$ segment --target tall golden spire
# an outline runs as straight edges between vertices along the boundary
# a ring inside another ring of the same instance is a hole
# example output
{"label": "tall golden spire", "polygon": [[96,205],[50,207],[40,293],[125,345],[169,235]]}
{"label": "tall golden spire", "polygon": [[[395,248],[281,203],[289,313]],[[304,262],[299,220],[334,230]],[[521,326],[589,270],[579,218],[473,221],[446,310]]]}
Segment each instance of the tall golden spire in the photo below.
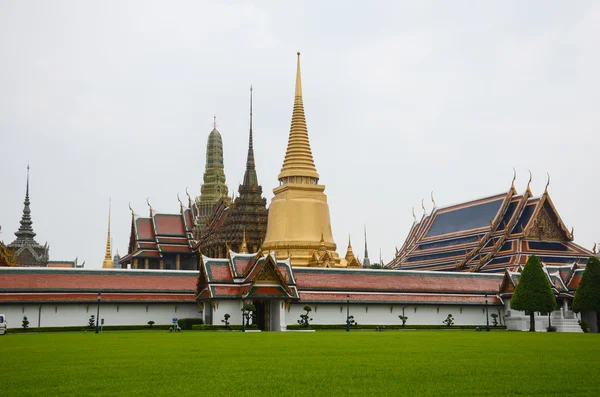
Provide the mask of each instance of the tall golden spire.
{"label": "tall golden spire", "polygon": [[[300,53],[298,52],[295,96],[291,126],[288,141],[287,149],[282,169],[278,177],[281,183],[300,183],[317,184],[319,177],[314,162],[310,146],[303,103],[300,63]],[[308,178],[304,180],[293,177]],[[291,181],[288,177],[292,177]]]}
{"label": "tall golden spire", "polygon": [[108,225],[108,230],[106,248],[105,256],[102,267],[105,268],[114,268],[114,263],[111,257],[112,252],[111,245],[110,227],[111,209],[111,200],[109,197],[109,204]]}

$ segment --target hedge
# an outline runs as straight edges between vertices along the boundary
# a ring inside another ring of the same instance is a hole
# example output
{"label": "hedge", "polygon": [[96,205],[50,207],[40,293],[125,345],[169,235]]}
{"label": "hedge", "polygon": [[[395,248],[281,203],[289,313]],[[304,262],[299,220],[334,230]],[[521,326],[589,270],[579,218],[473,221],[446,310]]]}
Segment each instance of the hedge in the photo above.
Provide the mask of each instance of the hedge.
{"label": "hedge", "polygon": [[[91,332],[95,332],[95,327],[91,328],[83,326],[68,326],[66,327],[32,327],[25,330],[22,328],[9,328],[7,333],[30,333],[53,332],[81,332],[86,331]],[[107,326],[99,327],[99,330],[106,331],[135,330],[168,330],[172,325],[153,325],[151,328],[147,325],[123,325],[121,326]]]}
{"label": "hedge", "polygon": [[179,327],[183,330],[191,330],[193,326],[194,325],[203,324],[203,320],[200,318],[180,318],[182,319],[178,319],[178,323]]}
{"label": "hedge", "polygon": [[[360,324],[355,326],[351,326],[351,329],[375,329],[378,327],[384,327],[389,330],[416,329],[460,329],[473,330],[479,327],[485,327],[485,325],[456,325],[449,327],[443,324],[437,325],[412,325],[408,324],[403,327],[398,324],[385,325],[369,324]],[[320,324],[310,325],[307,327],[297,324],[287,325],[287,330],[302,330],[306,329],[311,330],[338,330],[346,329],[346,324]],[[499,325],[495,327],[490,326],[490,330],[496,329],[497,330],[506,330],[506,325]]]}
{"label": "hedge", "polygon": [[[230,325],[229,328],[228,328],[223,325],[213,325],[201,324],[197,324],[192,326],[192,330],[205,331],[224,331],[228,330],[241,331],[242,329],[242,325]],[[245,328],[251,330],[255,330],[258,328],[257,327],[255,324],[248,326]]]}

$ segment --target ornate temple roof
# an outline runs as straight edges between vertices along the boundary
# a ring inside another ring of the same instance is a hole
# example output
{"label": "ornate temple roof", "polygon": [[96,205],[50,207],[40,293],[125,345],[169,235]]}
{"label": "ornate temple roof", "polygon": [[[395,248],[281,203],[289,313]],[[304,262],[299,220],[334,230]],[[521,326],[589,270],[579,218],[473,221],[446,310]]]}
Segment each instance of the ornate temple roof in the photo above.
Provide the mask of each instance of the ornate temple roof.
{"label": "ornate temple roof", "polygon": [[229,199],[224,168],[223,144],[221,135],[217,128],[215,117],[212,130],[208,138],[206,152],[206,162],[200,196],[196,198],[194,212],[196,233],[197,238],[206,227],[207,222],[211,215],[213,207],[219,199],[224,198],[227,202]]}
{"label": "ornate temple roof", "polygon": [[198,300],[217,299],[232,299],[273,298],[289,300],[298,299],[298,292],[295,285],[295,281],[289,260],[285,261],[277,260],[274,255],[242,254],[229,251],[228,258],[223,259],[203,257],[197,285]]}
{"label": "ornate temple roof", "polygon": [[525,263],[529,254],[537,254],[547,265],[562,265],[585,260],[591,253],[573,242],[573,235],[563,223],[553,203],[547,189],[540,197],[533,197],[528,186],[524,194],[518,194],[512,185],[508,192],[443,208],[434,208],[431,214],[424,214],[420,221],[415,220],[403,245],[394,258],[386,267],[396,269],[471,271],[476,272],[503,272],[506,268]]}
{"label": "ornate temple roof", "polygon": [[265,237],[267,225],[268,213],[266,206],[266,200],[262,195],[262,187],[258,184],[253,145],[252,104],[252,86],[250,92],[250,117],[248,149],[243,183],[238,188],[238,197],[231,203],[221,198],[214,207],[212,215],[208,222],[208,227],[199,238],[199,245],[203,253],[215,256],[219,248],[224,255],[227,251],[226,244],[236,250],[241,250],[242,240],[246,237],[247,247],[252,251],[257,251]]}
{"label": "ornate temple roof", "polygon": [[49,258],[49,248],[47,244],[43,246],[37,243],[34,238],[36,234],[33,230],[32,225],[29,192],[29,172],[30,168],[28,164],[27,169],[27,177],[26,192],[22,217],[18,231],[14,233],[18,238],[8,245],[14,252],[15,260],[19,266],[46,266]]}
{"label": "ornate temple roof", "polygon": [[120,263],[125,264],[130,263],[132,259],[139,258],[162,258],[164,254],[171,253],[189,254],[193,252],[196,242],[193,236],[193,218],[191,209],[185,207],[180,201],[180,214],[174,214],[158,213],[150,206],[150,217],[141,217],[137,215],[132,211],[132,219],[130,239],[128,254],[121,258]]}
{"label": "ornate temple roof", "polygon": [[[585,269],[585,264],[574,263],[569,265],[551,266],[542,263],[543,270],[556,296],[563,297],[567,296],[573,298],[577,288],[581,280],[581,277]],[[500,295],[503,297],[510,297],[514,292],[524,266],[525,265],[517,265],[510,269],[506,269],[500,289]]]}
{"label": "ornate temple roof", "polygon": [[287,149],[283,165],[278,178],[282,183],[285,183],[284,178],[291,177],[306,177],[320,179],[316,169],[311,151],[307,128],[302,96],[302,90],[300,66],[300,53],[298,53],[297,66],[297,70],[294,105]]}
{"label": "ornate temple roof", "polygon": [[31,302],[96,302],[98,292],[102,293],[102,302],[193,302],[195,297],[196,271],[170,271],[130,270],[112,269],[92,270],[53,268],[11,268],[0,268],[0,303]]}

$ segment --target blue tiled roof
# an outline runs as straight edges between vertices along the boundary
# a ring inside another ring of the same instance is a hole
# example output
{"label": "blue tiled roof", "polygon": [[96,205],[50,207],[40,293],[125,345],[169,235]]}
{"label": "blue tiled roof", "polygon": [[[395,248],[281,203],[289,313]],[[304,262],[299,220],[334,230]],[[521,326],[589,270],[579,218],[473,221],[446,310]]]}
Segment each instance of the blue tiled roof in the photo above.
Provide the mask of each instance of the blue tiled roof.
{"label": "blue tiled roof", "polygon": [[443,213],[439,213],[436,217],[433,224],[425,237],[430,237],[483,227],[488,225],[495,218],[504,199],[499,199],[493,201],[480,204]]}
{"label": "blue tiled roof", "polygon": [[554,242],[541,242],[531,241],[527,244],[529,244],[529,248],[535,250],[541,250],[562,251],[570,251],[570,250],[565,244]]}
{"label": "blue tiled roof", "polygon": [[416,250],[418,251],[436,248],[451,247],[451,246],[464,244],[476,242],[478,241],[478,236],[471,236],[467,237],[464,237],[451,239],[429,243],[420,244]]}
{"label": "blue tiled roof", "polygon": [[513,215],[518,204],[518,200],[516,201],[512,201],[509,205],[502,219],[498,228],[499,231],[504,230],[505,226],[506,223],[506,225],[509,223],[512,216]]}
{"label": "blue tiled roof", "polygon": [[432,254],[419,255],[410,257],[406,260],[407,263],[423,261],[431,260],[436,259],[450,258],[451,257],[465,255],[465,249],[459,249],[461,250],[448,251]]}
{"label": "blue tiled roof", "polygon": [[512,234],[517,233],[521,233],[521,225],[524,229],[525,228],[531,217],[536,207],[537,203],[537,202],[532,204],[528,204],[524,209],[521,215],[519,220],[515,225],[515,226],[511,232]]}

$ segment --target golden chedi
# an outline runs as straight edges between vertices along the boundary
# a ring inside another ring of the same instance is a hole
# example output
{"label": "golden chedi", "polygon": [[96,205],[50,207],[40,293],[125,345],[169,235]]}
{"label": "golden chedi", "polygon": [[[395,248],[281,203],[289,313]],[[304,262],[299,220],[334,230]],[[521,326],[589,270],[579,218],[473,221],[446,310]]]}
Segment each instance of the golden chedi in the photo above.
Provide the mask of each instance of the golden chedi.
{"label": "golden chedi", "polygon": [[265,240],[262,246],[263,253],[274,252],[279,259],[290,257],[292,266],[311,266],[334,267],[344,266],[346,261],[341,264],[332,235],[327,197],[324,193],[325,186],[319,184],[319,177],[314,162],[310,146],[303,104],[300,65],[300,53],[298,53],[297,70],[294,105],[287,149],[282,169],[278,177],[280,185],[273,190],[274,196],[269,207],[268,224]]}
{"label": "golden chedi", "polygon": [[110,231],[110,223],[111,209],[110,198],[109,201],[109,206],[108,225],[108,229],[107,240],[106,244],[105,257],[102,266],[102,268],[114,268],[114,262],[112,258],[111,240]]}

